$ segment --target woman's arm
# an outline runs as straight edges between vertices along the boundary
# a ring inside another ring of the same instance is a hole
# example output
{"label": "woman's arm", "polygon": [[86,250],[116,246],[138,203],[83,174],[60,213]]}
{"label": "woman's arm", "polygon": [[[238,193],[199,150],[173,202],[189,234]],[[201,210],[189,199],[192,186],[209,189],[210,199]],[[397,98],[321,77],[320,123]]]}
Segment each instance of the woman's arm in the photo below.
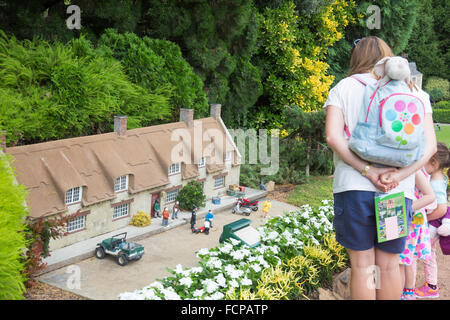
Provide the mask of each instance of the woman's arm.
{"label": "woman's arm", "polygon": [[[348,141],[343,135],[345,123],[344,119],[344,115],[341,109],[331,105],[326,108],[326,140],[328,144],[340,157],[344,162],[351,166],[359,172],[362,172],[369,163],[360,158],[348,148]],[[380,168],[371,166],[369,170],[367,171],[366,176],[376,187],[384,192],[396,187],[399,183],[395,182],[380,183],[379,176],[383,173],[390,172],[396,169],[392,168]]]}
{"label": "woman's arm", "polygon": [[413,211],[416,211],[421,209],[432,203],[435,199],[434,191],[433,190],[428,180],[422,172],[421,170],[420,170],[416,172],[415,177],[415,184],[417,188],[421,191],[423,196],[419,199],[414,200],[412,207]]}
{"label": "woman's arm", "polygon": [[399,182],[417,171],[423,167],[431,158],[435,154],[437,150],[437,144],[433,121],[431,113],[426,113],[424,120],[424,132],[426,140],[424,154],[422,158],[407,167],[404,167],[394,172],[383,174],[380,178],[381,182],[386,183]]}

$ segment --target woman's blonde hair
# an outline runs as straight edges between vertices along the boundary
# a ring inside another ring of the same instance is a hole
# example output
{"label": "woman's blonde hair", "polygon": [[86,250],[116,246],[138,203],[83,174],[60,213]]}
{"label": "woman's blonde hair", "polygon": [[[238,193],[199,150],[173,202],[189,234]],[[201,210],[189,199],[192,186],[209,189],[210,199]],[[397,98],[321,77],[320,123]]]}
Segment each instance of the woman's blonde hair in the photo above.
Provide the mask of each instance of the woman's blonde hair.
{"label": "woman's blonde hair", "polygon": [[[380,38],[373,36],[369,36],[361,39],[355,40],[351,52],[350,67],[349,72],[349,76],[360,73],[366,73],[370,72],[379,80],[379,76],[375,74],[374,69],[375,64],[380,60],[385,57],[393,57],[394,53],[387,43]],[[414,89],[419,90],[411,79],[408,85],[411,91]]]}
{"label": "woman's blonde hair", "polygon": [[383,58],[388,56],[392,57],[394,55],[390,47],[381,39],[375,36],[368,36],[370,37],[365,37],[354,43],[351,53],[349,76],[355,74],[372,72],[374,67],[377,62]]}

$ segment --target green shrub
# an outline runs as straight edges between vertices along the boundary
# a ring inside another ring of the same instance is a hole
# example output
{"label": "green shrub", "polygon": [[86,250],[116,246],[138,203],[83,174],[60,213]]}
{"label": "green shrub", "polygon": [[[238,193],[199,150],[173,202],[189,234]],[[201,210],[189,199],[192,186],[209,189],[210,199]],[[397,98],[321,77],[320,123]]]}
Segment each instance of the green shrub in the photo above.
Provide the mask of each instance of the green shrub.
{"label": "green shrub", "polygon": [[147,89],[152,92],[161,88],[165,88],[170,94],[170,107],[174,111],[170,120],[177,120],[177,113],[180,108],[192,108],[196,110],[195,114],[206,116],[208,109],[208,104],[201,79],[195,74],[192,67],[183,58],[179,46],[173,42],[145,37],[139,37],[133,33],[129,33],[119,34],[115,29],[107,29],[104,34],[100,37],[98,44],[99,48],[104,47],[103,50],[121,62],[126,73],[133,82]]}
{"label": "green shrub", "polygon": [[170,115],[169,95],[158,89],[153,92],[131,82],[126,75],[120,62],[93,47],[89,40],[82,38],[73,40],[66,44],[58,42],[50,42],[38,39],[19,41],[15,37],[9,38],[0,31],[0,128],[7,130],[7,142],[11,144],[22,143],[30,143],[113,131],[113,115],[123,114],[128,116],[128,127],[133,128],[157,123]]}
{"label": "green shrub", "polygon": [[438,98],[440,99],[438,100],[449,100],[450,98],[450,82],[446,79],[441,78],[437,77],[430,77],[427,81],[424,87],[425,91],[427,91],[430,95],[431,97],[433,91],[434,89],[436,94],[439,90],[442,94],[442,96]]}
{"label": "green shrub", "polygon": [[433,110],[433,118],[434,122],[441,123],[450,123],[450,110],[448,109],[437,109]]}
{"label": "green shrub", "polygon": [[206,202],[206,198],[203,192],[202,184],[198,182],[194,181],[190,181],[181,189],[176,198],[177,201],[179,201],[179,206],[181,210],[185,210],[187,211],[192,210],[194,204],[197,208],[204,207]]}
{"label": "green shrub", "polygon": [[27,215],[27,209],[24,205],[26,195],[26,191],[25,187],[14,182],[14,176],[13,171],[10,165],[10,157],[0,152],[0,300],[23,299],[23,293],[25,290],[24,281],[26,280],[22,272],[24,268],[24,263],[22,260],[22,254],[27,245],[24,233],[24,219]]}
{"label": "green shrub", "polygon": [[433,110],[440,109],[445,109],[450,110],[450,101],[446,100],[443,100],[438,102],[434,105]]}

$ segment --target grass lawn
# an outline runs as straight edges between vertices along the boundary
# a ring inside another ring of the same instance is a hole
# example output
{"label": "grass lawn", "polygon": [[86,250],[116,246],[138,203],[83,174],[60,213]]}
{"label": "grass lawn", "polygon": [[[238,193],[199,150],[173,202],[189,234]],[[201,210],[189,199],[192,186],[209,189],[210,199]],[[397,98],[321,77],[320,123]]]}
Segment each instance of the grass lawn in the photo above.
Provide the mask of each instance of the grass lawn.
{"label": "grass lawn", "polygon": [[440,127],[441,129],[440,131],[436,125],[435,124],[435,129],[436,133],[437,141],[443,142],[447,144],[448,146],[450,143],[450,125],[442,125],[441,123]]}
{"label": "grass lawn", "polygon": [[292,191],[288,195],[286,199],[288,203],[298,206],[308,204],[314,207],[322,205],[321,201],[325,199],[329,200],[333,200],[332,187],[333,179],[326,176],[310,176],[310,182],[303,184],[299,185]]}

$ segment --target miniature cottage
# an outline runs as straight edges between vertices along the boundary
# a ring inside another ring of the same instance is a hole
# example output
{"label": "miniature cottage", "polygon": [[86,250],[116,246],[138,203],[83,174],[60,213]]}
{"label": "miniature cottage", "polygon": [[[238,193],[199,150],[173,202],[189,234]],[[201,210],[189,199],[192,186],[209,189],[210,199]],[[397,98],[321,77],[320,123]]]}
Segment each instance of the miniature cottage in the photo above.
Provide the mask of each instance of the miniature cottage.
{"label": "miniature cottage", "polygon": [[[229,184],[239,184],[240,164],[240,154],[220,116],[221,105],[211,105],[210,117],[193,120],[194,113],[192,109],[180,109],[180,122],[127,130],[127,118],[123,116],[114,118],[114,132],[60,140],[29,145],[6,148],[6,152],[15,158],[17,181],[28,188],[27,204],[32,218],[49,217],[59,214],[64,215],[78,213],[68,222],[66,235],[58,240],[51,240],[50,249],[53,250],[124,227],[129,224],[132,215],[140,211],[148,212],[153,216],[153,204],[158,198],[162,207],[166,205],[171,208],[179,191],[188,181],[195,180],[201,182],[207,199],[220,194],[224,194]],[[221,161],[217,161],[219,155],[223,155]]]}

